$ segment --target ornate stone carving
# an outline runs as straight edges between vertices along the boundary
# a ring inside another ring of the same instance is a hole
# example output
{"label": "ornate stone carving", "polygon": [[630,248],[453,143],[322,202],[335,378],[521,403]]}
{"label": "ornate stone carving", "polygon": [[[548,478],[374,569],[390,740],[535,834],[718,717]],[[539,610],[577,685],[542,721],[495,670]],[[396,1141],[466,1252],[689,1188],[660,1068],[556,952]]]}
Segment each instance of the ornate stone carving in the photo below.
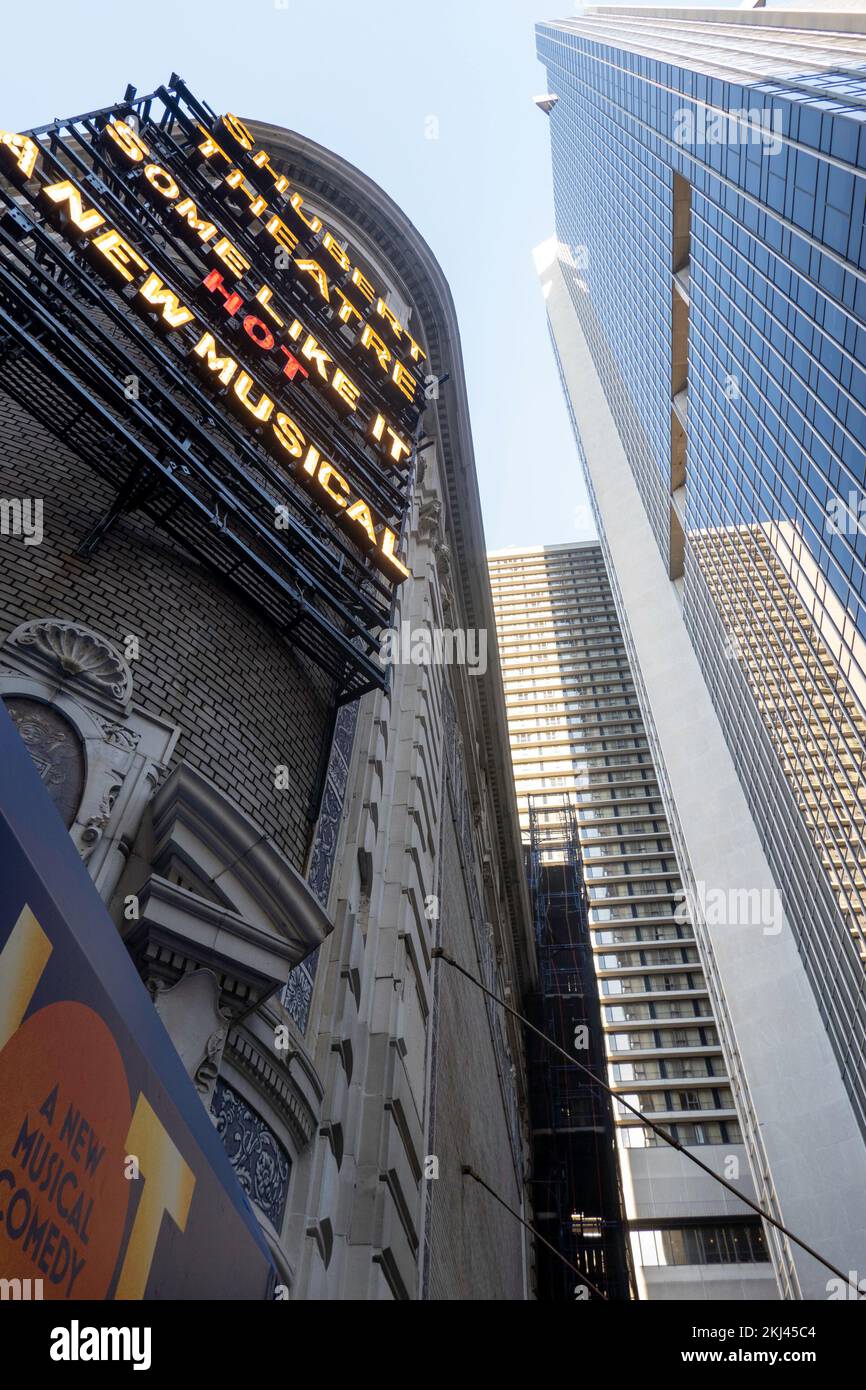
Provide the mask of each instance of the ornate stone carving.
{"label": "ornate stone carving", "polygon": [[[322,907],[326,907],[333,872],[348,773],[358,716],[357,702],[341,707],[337,720],[308,878],[309,885]],[[305,1033],[308,1023],[319,952],[318,948],[291,972],[282,996],[282,1002],[301,1032]]]}
{"label": "ornate stone carving", "polygon": [[126,861],[145,807],[175,746],[178,728],[132,705],[132,676],[128,665],[103,636],[63,617],[48,616],[22,623],[0,644],[0,694],[5,699],[40,772],[98,889],[108,901]]}
{"label": "ornate stone carving", "polygon": [[51,706],[31,698],[13,695],[6,698],[6,706],[66,827],[73,824],[81,802],[85,783],[85,761],[82,741],[70,722]]}
{"label": "ornate stone carving", "polygon": [[110,745],[129,752],[134,752],[139,746],[141,734],[122,724],[115,723],[97,715],[93,715],[104,734],[105,742]]}
{"label": "ornate stone carving", "polygon": [[5,641],[8,647],[26,650],[37,663],[50,668],[96,694],[124,708],[128,707],[132,694],[132,675],[129,667],[104,637],[83,625],[62,619],[46,618],[23,623],[11,633]]}
{"label": "ornate stone carving", "polygon": [[431,498],[421,503],[419,510],[417,533],[419,541],[429,543],[435,540],[441,533],[442,503],[438,498]]}
{"label": "ornate stone carving", "polygon": [[278,1232],[281,1227],[291,1168],[291,1161],[287,1152],[262,1118],[248,1106],[241,1096],[220,1078],[216,1085],[211,1109],[230,1162],[243,1189],[268,1218]]}
{"label": "ornate stone carving", "polygon": [[450,549],[444,541],[434,542],[435,564],[440,587],[440,593],[444,611],[447,615],[451,614],[453,606],[453,586]]}
{"label": "ornate stone carving", "polygon": [[450,549],[444,538],[443,525],[443,504],[438,497],[431,497],[420,504],[417,531],[418,540],[432,546],[436,571],[444,610],[450,614],[452,607],[453,582]]}
{"label": "ornate stone carving", "polygon": [[183,975],[174,986],[167,987],[164,981],[149,981],[156,1008],[187,1070],[207,1105],[210,1101],[219,1070],[228,1029],[228,1016],[220,1006],[221,985],[214,972],[209,969],[198,969]]}
{"label": "ornate stone carving", "polygon": [[318,952],[315,952],[309,963],[305,962],[295,967],[289,975],[282,997],[285,1008],[296,1024],[301,1033],[305,1033],[309,1017]]}
{"label": "ornate stone carving", "polygon": [[310,1141],[315,1131],[318,1115],[303,1087],[299,1085],[291,1067],[292,1060],[300,1055],[299,1050],[290,1044],[284,1052],[281,1047],[278,1056],[274,1053],[272,1033],[266,1040],[242,1026],[229,1028],[221,1070],[224,1080],[228,1080],[227,1064],[250,1082],[255,1094],[261,1097],[272,1109],[273,1114],[283,1125],[296,1150],[300,1152]]}
{"label": "ornate stone carving", "polygon": [[205,1056],[195,1072],[193,1079],[198,1090],[205,1095],[210,1095],[219,1074],[219,1069],[227,1033],[227,1025],[215,1030],[209,1037],[206,1044]]}
{"label": "ornate stone carving", "polygon": [[122,786],[122,782],[118,781],[107,786],[103,793],[98,812],[87,819],[80,835],[80,846],[82,857],[86,860],[92,852],[101,838],[109,819],[118,794]]}
{"label": "ornate stone carving", "polygon": [[308,879],[311,890],[322,905],[326,903],[330,884],[338,838],[342,808],[342,798],[329,773],[322,802]]}

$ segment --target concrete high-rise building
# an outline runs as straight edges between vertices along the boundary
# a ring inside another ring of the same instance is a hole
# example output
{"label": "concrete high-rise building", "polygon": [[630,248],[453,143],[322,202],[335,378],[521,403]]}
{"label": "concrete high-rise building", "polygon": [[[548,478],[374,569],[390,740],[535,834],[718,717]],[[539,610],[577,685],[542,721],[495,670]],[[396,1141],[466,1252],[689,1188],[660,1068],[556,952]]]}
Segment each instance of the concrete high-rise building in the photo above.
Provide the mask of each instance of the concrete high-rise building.
{"label": "concrete high-rise building", "polygon": [[[522,833],[537,860],[532,885],[566,861],[575,847],[564,827],[574,824],[585,897],[585,916],[595,975],[606,1079],[628,1101],[721,1174],[740,1173],[743,1192],[754,1200],[720,1032],[683,895],[675,850],[601,549],[595,542],[492,553],[489,560]],[[637,1294],[643,1298],[774,1298],[776,1287],[759,1218],[614,1100],[618,1177]],[[603,1093],[597,1092],[592,1116],[558,1115],[553,1125],[571,1134],[582,1125],[598,1132],[597,1171],[604,1173]],[[575,1185],[574,1202],[594,1202],[596,1183],[585,1159]],[[574,991],[567,980],[558,1005]]]}
{"label": "concrete high-rise building", "polygon": [[[861,1269],[866,1261],[866,981],[864,966],[866,544],[863,441],[866,436],[866,77],[866,16],[856,14],[590,8],[581,17],[537,26],[538,54],[546,68],[557,234],[536,254],[554,345],[696,936],[728,1063],[732,1095],[761,1203],[840,1268]],[[828,1272],[789,1241],[767,1232],[782,1296],[826,1298]]]}
{"label": "concrete high-rise building", "polygon": [[[525,1204],[526,1089],[521,1028],[431,953],[441,943],[498,997],[531,987],[534,963],[459,337],[451,294],[437,262],[401,210],[357,168],[294,132],[215,115],[176,76],[156,92],[25,135],[0,132],[0,693],[217,1129],[269,1246],[281,1296],[296,1299],[523,1299],[531,1273],[523,1227],[465,1169],[471,1169],[518,1217]],[[488,632],[487,671],[418,657],[411,641],[384,660],[383,633]],[[89,1250],[105,1262],[107,1298],[120,1234],[102,1215]],[[11,885],[2,905],[0,940],[22,909]],[[141,1295],[159,1297],[141,1262]],[[159,1246],[183,1235],[165,1220]],[[4,1275],[21,1252],[2,1245]]]}

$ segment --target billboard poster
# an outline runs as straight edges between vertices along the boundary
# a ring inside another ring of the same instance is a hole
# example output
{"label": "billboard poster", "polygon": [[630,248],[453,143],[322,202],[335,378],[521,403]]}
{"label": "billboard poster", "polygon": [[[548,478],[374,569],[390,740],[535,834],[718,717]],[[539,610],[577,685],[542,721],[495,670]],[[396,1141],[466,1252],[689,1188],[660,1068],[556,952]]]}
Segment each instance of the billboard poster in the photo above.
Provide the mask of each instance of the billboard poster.
{"label": "billboard poster", "polygon": [[234,1175],[221,1142],[9,716],[0,701],[0,1277],[6,1296],[61,1300],[266,1299],[273,1286],[273,1265],[256,1217]]}

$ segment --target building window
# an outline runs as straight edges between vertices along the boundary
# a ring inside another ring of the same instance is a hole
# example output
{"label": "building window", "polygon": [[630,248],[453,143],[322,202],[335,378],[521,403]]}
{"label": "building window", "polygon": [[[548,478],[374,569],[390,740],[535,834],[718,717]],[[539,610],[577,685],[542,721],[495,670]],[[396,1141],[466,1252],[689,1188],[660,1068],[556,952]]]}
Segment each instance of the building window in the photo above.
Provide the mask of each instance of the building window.
{"label": "building window", "polygon": [[748,1221],[729,1225],[685,1226],[632,1232],[632,1244],[636,1262],[651,1267],[693,1265],[764,1263],[769,1259],[761,1223]]}

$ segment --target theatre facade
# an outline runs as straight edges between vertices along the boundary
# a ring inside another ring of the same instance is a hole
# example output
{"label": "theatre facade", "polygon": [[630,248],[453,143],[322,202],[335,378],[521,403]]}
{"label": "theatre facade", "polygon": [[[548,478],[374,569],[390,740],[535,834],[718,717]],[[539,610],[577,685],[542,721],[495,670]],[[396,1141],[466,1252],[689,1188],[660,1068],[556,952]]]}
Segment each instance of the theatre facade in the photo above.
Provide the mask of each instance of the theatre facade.
{"label": "theatre facade", "polygon": [[[464,1170],[476,1172],[515,1212],[528,1214],[524,1060],[520,1033],[506,1012],[432,954],[441,945],[497,997],[517,997],[531,984],[533,954],[458,328],[449,290],[435,258],[400,209],[356,168],[295,132],[213,112],[175,74],[159,91],[27,133],[0,131],[0,693],[251,1201],[277,1268],[279,1296],[295,1299],[525,1298],[533,1275],[521,1224]],[[381,635],[402,625],[486,634],[487,668],[381,659]]]}

